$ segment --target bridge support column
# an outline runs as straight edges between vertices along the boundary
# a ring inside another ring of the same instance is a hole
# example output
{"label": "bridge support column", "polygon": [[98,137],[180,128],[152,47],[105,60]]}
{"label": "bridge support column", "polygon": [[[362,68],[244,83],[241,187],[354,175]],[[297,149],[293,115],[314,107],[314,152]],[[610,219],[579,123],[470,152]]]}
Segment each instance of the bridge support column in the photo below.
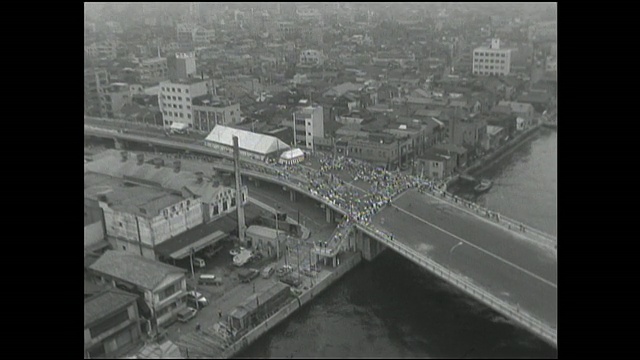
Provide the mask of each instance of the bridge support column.
{"label": "bridge support column", "polygon": [[114,137],[114,141],[115,149],[120,150],[121,150],[125,148],[123,142],[115,138]]}
{"label": "bridge support column", "polygon": [[368,261],[371,261],[377,257],[381,253],[386,249],[386,246],[380,242],[358,231],[358,233],[356,236],[356,245],[361,252],[362,258]]}
{"label": "bridge support column", "polygon": [[337,256],[334,256],[332,259],[333,264],[332,264],[334,268],[337,266]]}
{"label": "bridge support column", "polygon": [[326,211],[326,222],[329,223],[333,223],[335,219],[335,215],[332,209],[327,206],[325,207]]}
{"label": "bridge support column", "polygon": [[297,194],[294,190],[290,190],[290,200],[291,202],[295,202],[297,199]]}

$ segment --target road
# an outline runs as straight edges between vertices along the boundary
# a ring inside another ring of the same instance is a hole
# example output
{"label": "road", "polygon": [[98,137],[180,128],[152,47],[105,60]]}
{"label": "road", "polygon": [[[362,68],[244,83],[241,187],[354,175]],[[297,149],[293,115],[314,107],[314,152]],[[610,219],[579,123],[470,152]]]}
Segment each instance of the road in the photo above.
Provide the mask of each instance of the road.
{"label": "road", "polygon": [[497,297],[520,308],[553,327],[557,327],[557,259],[554,252],[541,248],[523,238],[517,233],[509,231],[448,204],[434,197],[411,190],[399,196],[391,206],[384,209],[374,217],[373,222],[376,227],[394,234],[395,241],[401,242],[450,269],[461,274],[487,290]]}

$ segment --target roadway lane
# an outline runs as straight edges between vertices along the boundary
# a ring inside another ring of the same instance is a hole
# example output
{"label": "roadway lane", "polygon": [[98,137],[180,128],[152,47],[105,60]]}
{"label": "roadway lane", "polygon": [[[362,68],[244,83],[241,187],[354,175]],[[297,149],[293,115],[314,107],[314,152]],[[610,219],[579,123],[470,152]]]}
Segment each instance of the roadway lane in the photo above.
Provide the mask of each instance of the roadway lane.
{"label": "roadway lane", "polygon": [[[401,242],[456,272],[461,274],[489,291],[497,297],[519,307],[553,327],[557,325],[557,260],[553,254],[523,239],[515,233],[498,227],[452,206],[447,205],[432,197],[410,190],[395,201],[400,210],[390,207],[386,208],[374,218],[374,224],[378,227],[394,234],[396,241]],[[406,214],[405,210],[415,215]]]}

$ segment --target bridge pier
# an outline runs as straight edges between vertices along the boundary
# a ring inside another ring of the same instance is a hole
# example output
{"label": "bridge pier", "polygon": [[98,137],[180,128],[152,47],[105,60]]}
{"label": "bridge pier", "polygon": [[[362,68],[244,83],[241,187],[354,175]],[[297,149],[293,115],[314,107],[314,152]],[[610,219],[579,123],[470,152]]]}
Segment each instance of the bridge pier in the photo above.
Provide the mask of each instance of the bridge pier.
{"label": "bridge pier", "polygon": [[325,207],[326,211],[326,222],[329,223],[333,223],[335,220],[335,215],[333,210],[328,206]]}
{"label": "bridge pier", "polygon": [[116,138],[114,138],[114,141],[115,149],[120,150],[126,149],[125,148],[124,143],[118,139]]}
{"label": "bridge pier", "polygon": [[294,190],[290,190],[290,200],[291,202],[295,202],[297,199],[297,194]]}
{"label": "bridge pier", "polygon": [[363,259],[370,261],[374,260],[378,255],[384,251],[387,247],[383,244],[376,240],[371,238],[362,232],[363,231],[356,230],[355,243],[357,250],[360,250]]}

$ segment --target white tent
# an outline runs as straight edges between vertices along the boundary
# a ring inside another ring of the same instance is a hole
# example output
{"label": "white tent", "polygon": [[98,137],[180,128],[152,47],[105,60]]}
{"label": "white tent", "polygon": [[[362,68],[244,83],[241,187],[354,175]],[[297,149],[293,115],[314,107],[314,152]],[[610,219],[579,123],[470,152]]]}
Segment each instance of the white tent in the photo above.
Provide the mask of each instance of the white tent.
{"label": "white tent", "polygon": [[304,160],[305,155],[303,151],[298,148],[294,148],[296,149],[288,150],[281,154],[279,163],[284,164],[293,164],[298,163]]}
{"label": "white tent", "polygon": [[209,135],[205,138],[205,145],[212,147],[221,146],[229,148],[233,148],[233,136],[239,137],[239,146],[241,151],[246,151],[254,154],[258,154],[260,158],[272,153],[290,149],[290,146],[273,136],[266,135],[219,125],[216,125]]}

